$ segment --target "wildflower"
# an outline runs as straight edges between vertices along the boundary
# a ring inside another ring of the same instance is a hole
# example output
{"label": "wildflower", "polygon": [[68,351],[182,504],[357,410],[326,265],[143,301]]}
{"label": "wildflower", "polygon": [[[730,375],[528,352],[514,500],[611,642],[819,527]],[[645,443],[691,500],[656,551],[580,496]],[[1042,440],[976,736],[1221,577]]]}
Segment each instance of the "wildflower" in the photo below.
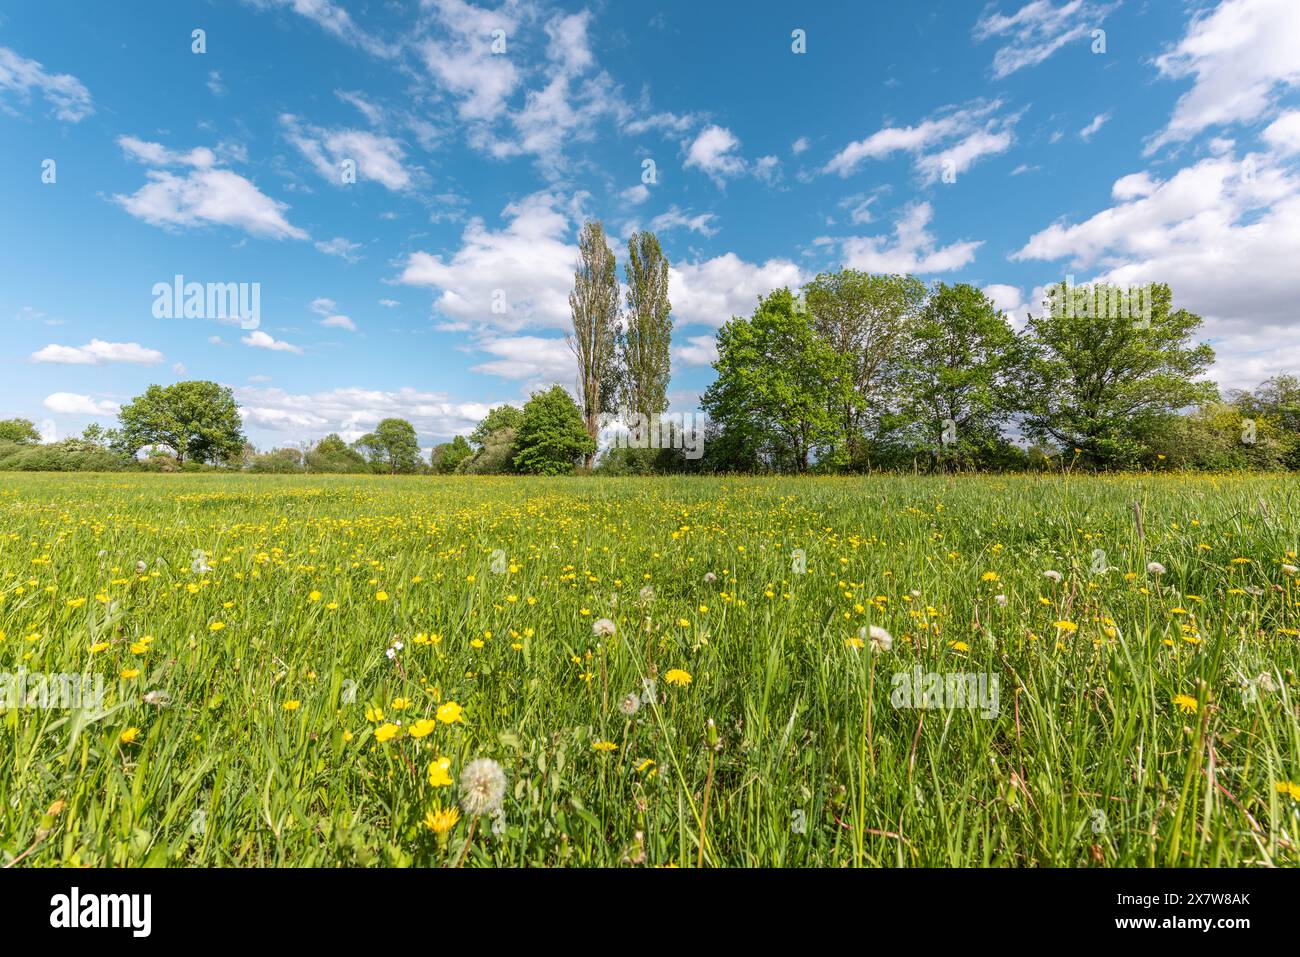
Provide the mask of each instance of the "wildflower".
{"label": "wildflower", "polygon": [[664,676],[666,682],[673,685],[684,686],[689,685],[693,680],[691,675],[684,670],[675,668],[668,671]]}
{"label": "wildflower", "polygon": [[1179,711],[1185,714],[1195,714],[1198,710],[1198,703],[1196,698],[1183,694],[1174,695],[1173,703]]}
{"label": "wildflower", "polygon": [[490,813],[500,807],[506,787],[506,776],[498,763],[488,758],[480,758],[472,762],[463,770],[460,781],[460,785],[462,792],[461,805],[467,815],[472,817]]}
{"label": "wildflower", "polygon": [[655,590],[650,586],[648,585],[641,588],[639,592],[639,597],[642,603],[651,603],[655,598]]}
{"label": "wildflower", "polygon": [[1271,693],[1278,691],[1278,686],[1271,674],[1267,673],[1261,673],[1256,680],[1257,686],[1267,692]]}
{"label": "wildflower", "polygon": [[1049,569],[1044,572],[1044,577],[1058,584],[1062,581],[1063,577],[1061,573],[1057,571]]}
{"label": "wildflower", "polygon": [[956,651],[961,652],[965,652],[969,650],[969,646],[965,641],[953,641],[950,646]]}
{"label": "wildflower", "polygon": [[135,567],[137,574],[144,574],[147,570],[148,566],[146,562],[142,560],[137,561]]}
{"label": "wildflower", "polygon": [[427,779],[430,787],[450,787],[453,783],[449,771],[451,763],[449,758],[440,757],[429,764],[427,771]]}
{"label": "wildflower", "polygon": [[634,692],[629,692],[621,701],[619,706],[620,710],[625,716],[630,717],[634,716],[640,708],[641,700],[639,696]]}
{"label": "wildflower", "polygon": [[608,741],[600,741],[592,743],[592,748],[593,750],[607,753],[617,749],[619,747],[616,743]]}
{"label": "wildflower", "polygon": [[376,728],[374,736],[379,743],[384,743],[390,740],[396,736],[400,729],[395,723],[387,722]]}
{"label": "wildflower", "polygon": [[1147,564],[1147,573],[1157,576],[1165,574],[1167,570],[1161,563],[1153,561]]}
{"label": "wildflower", "polygon": [[283,710],[291,712],[299,709],[301,703],[300,700],[293,699],[285,701],[283,705]]}
{"label": "wildflower", "polygon": [[411,737],[419,739],[426,736],[432,732],[436,726],[436,721],[431,719],[419,719],[413,723],[407,732]]}
{"label": "wildflower", "polygon": [[221,630],[226,627],[224,623],[219,621],[213,621],[209,626],[209,631],[216,632]]}
{"label": "wildflower", "polygon": [[152,706],[161,708],[169,706],[172,702],[172,698],[170,694],[158,689],[147,692],[143,697],[144,702]]}
{"label": "wildflower", "polygon": [[1004,594],[999,594],[995,596],[995,600],[999,607],[1005,607],[1007,603],[1007,596]]}
{"label": "wildflower", "polygon": [[1278,793],[1288,796],[1293,800],[1300,801],[1300,784],[1293,783],[1288,781],[1282,781],[1276,783],[1276,789]]}
{"label": "wildflower", "polygon": [[133,726],[127,728],[120,733],[119,740],[121,744],[131,744],[136,740],[140,732],[138,727]]}
{"label": "wildflower", "polygon": [[1055,622],[1055,627],[1060,631],[1066,633],[1075,633],[1078,629],[1078,624],[1066,620],[1063,620]]}
{"label": "wildflower", "polygon": [[108,642],[99,642],[91,646],[90,651],[93,655],[107,650],[110,646]]}
{"label": "wildflower", "polygon": [[445,810],[430,811],[426,813],[425,824],[441,841],[445,839],[447,834],[461,818],[457,808],[453,807]]}
{"label": "wildflower", "polygon": [[375,600],[379,602],[385,602],[389,600],[387,592],[380,590],[375,595]]}
{"label": "wildflower", "polygon": [[709,572],[705,574],[703,581],[707,584],[715,582],[717,578],[716,574],[712,572]]}
{"label": "wildflower", "polygon": [[616,627],[614,622],[607,618],[601,618],[593,622],[592,628],[593,634],[597,637],[608,637],[615,634]]}
{"label": "wildflower", "polygon": [[871,625],[859,630],[859,638],[868,639],[874,652],[886,652],[892,648],[893,639],[891,634],[881,626]]}
{"label": "wildflower", "polygon": [[655,701],[657,697],[657,688],[656,683],[653,679],[645,678],[642,681],[642,692],[641,701],[643,705],[648,705]]}
{"label": "wildflower", "polygon": [[127,668],[129,669],[124,669],[120,672],[120,676],[122,679],[129,680],[136,678],[140,674],[140,670],[135,668]]}
{"label": "wildflower", "polygon": [[1293,577],[1300,573],[1300,567],[1289,564],[1283,564],[1281,567],[1282,571],[1287,575]]}
{"label": "wildflower", "polygon": [[453,701],[448,701],[440,706],[436,712],[436,716],[437,720],[445,724],[450,724],[459,722],[463,723],[463,707]]}
{"label": "wildflower", "polygon": [[987,582],[995,582],[999,580],[999,575],[993,571],[986,571],[981,575],[981,580]]}

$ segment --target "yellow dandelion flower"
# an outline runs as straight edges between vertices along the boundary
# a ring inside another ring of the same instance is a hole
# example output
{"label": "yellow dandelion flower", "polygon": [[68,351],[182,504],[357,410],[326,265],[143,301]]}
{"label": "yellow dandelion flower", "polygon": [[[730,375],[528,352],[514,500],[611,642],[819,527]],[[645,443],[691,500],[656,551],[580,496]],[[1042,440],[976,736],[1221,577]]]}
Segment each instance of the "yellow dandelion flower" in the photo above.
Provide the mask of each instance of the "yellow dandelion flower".
{"label": "yellow dandelion flower", "polygon": [[136,740],[140,732],[138,727],[133,726],[123,730],[119,736],[119,740],[121,744],[131,744]]}
{"label": "yellow dandelion flower", "polygon": [[669,684],[681,686],[683,687],[690,684],[693,680],[691,675],[683,669],[674,668],[668,671],[664,676],[664,680]]}
{"label": "yellow dandelion flower", "polygon": [[1186,714],[1195,714],[1198,710],[1198,703],[1196,698],[1183,694],[1174,695],[1173,703],[1180,712]]}

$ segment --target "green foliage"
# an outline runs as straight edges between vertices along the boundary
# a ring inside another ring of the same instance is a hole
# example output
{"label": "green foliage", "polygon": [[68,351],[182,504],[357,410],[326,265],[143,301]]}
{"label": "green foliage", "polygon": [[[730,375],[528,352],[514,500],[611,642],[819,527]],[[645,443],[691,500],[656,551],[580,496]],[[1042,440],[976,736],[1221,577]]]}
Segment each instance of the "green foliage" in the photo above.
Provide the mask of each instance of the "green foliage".
{"label": "green foliage", "polygon": [[493,430],[486,438],[482,446],[470,457],[462,460],[458,466],[457,471],[463,474],[482,475],[497,475],[515,472],[514,459],[516,452],[516,429],[508,426]]}
{"label": "green foliage", "polygon": [[318,473],[364,473],[372,470],[365,457],[357,450],[348,445],[337,433],[331,433],[320,440],[305,456],[305,466],[307,471]]}
{"label": "green foliage", "polygon": [[83,471],[114,472],[129,468],[132,463],[123,456],[92,442],[81,439],[69,439],[48,444],[18,443],[0,440],[0,471],[41,471],[62,472]]}
{"label": "green foliage", "polygon": [[304,456],[300,450],[292,448],[279,448],[260,455],[255,455],[246,467],[248,472],[259,473],[282,474],[295,474],[304,471]]}
{"label": "green foliage", "polygon": [[653,232],[635,232],[628,240],[628,259],[625,267],[627,284],[627,326],[617,333],[620,383],[619,404],[628,412],[647,415],[664,411],[667,407],[666,391],[670,373],[671,305],[669,298],[669,264]]}
{"label": "green foliage", "polygon": [[581,411],[565,389],[557,384],[547,391],[533,393],[523,410],[523,418],[516,437],[515,467],[522,473],[549,475],[568,474],[579,461],[595,453],[596,441],[588,434]]}
{"label": "green foliage", "polygon": [[416,472],[421,462],[419,445],[414,427],[408,421],[398,418],[387,418],[379,422],[374,432],[362,436],[355,444],[356,448],[366,455],[374,471],[391,474]]}
{"label": "green foliage", "polygon": [[836,412],[848,401],[850,389],[847,359],[816,333],[807,312],[797,311],[790,290],[781,288],[762,300],[751,319],[733,318],[718,333],[717,378],[702,398],[702,406],[723,431],[724,440],[738,458],[760,461],[775,469],[807,471],[815,454],[826,467],[848,452],[844,418]]}
{"label": "green foliage", "polygon": [[183,381],[164,387],[155,384],[122,408],[119,414],[121,428],[115,437],[115,449],[132,458],[142,448],[160,446],[169,449],[178,462],[223,463],[239,457],[245,444],[241,419],[231,389],[209,381]]}
{"label": "green foliage", "polygon": [[13,418],[0,421],[0,442],[23,444],[39,443],[41,437],[33,422],[24,418]]}
{"label": "green foliage", "polygon": [[477,448],[482,448],[493,433],[505,427],[516,431],[522,423],[523,417],[523,412],[520,408],[510,405],[502,405],[491,409],[485,418],[479,422],[469,437],[469,442]]}
{"label": "green foliage", "polygon": [[1062,308],[1031,319],[1023,341],[1028,359],[1019,383],[1026,435],[1066,450],[1078,449],[1080,466],[1130,468],[1151,456],[1150,436],[1165,433],[1178,410],[1216,399],[1214,384],[1197,380],[1213,363],[1214,351],[1206,344],[1194,345],[1191,340],[1202,324],[1201,318],[1185,310],[1172,310],[1169,286],[1151,286],[1152,306],[1149,323],[1099,307],[1109,295],[1107,287],[1074,290],[1082,297],[1074,314]]}
{"label": "green foliage", "polygon": [[458,435],[450,442],[440,444],[434,447],[431,453],[431,469],[434,474],[451,474],[457,471],[462,462],[470,458],[475,453],[463,435]]}

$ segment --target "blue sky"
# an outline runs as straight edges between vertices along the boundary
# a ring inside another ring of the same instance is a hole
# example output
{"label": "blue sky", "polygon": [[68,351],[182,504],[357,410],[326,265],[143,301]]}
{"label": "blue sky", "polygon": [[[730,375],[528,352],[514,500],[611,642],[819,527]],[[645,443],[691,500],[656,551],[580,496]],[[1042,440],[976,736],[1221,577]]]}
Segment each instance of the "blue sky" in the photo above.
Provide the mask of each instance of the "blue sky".
{"label": "blue sky", "polygon": [[[1245,386],[1300,365],[1300,42],[1300,5],[1290,0],[1035,0],[1029,3],[549,2],[266,0],[100,4],[47,0],[5,4],[0,20],[0,417],[29,416],[49,435],[73,435],[153,383],[205,377],[232,386],[245,411],[246,430],[260,448],[301,442],[335,430],[352,439],[389,414],[411,419],[426,447],[471,428],[490,406],[575,375],[563,337],[579,226],[598,216],[619,243],[634,228],[655,228],[673,265],[673,408],[691,410],[711,378],[712,335],[732,314],[749,314],[758,295],[841,266],[980,284],[1019,324],[1058,279],[1170,282],[1177,303],[1205,315],[1223,386]],[[260,284],[258,328],[215,318],[156,318],[153,287],[180,274],[187,282]]]}

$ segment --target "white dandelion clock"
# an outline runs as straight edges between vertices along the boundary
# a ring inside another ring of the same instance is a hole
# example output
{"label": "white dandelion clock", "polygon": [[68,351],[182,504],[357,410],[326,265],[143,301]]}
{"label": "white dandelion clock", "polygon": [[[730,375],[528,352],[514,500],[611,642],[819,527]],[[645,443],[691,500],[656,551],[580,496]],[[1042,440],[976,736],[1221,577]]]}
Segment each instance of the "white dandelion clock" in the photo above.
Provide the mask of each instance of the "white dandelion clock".
{"label": "white dandelion clock", "polygon": [[1154,561],[1148,563],[1147,568],[1148,573],[1157,576],[1165,574],[1167,570],[1165,566],[1158,562]]}
{"label": "white dandelion clock", "polygon": [[892,635],[882,627],[874,625],[864,627],[859,630],[859,638],[869,642],[873,651],[880,652],[886,652],[892,648],[893,640]]}
{"label": "white dandelion clock", "polygon": [[1048,569],[1043,573],[1044,577],[1058,584],[1062,581],[1063,577],[1061,573],[1057,571]]}
{"label": "white dandelion clock", "polygon": [[597,637],[609,637],[614,635],[616,630],[615,624],[610,618],[601,618],[594,621],[592,627],[593,635]]}
{"label": "white dandelion clock", "polygon": [[480,758],[472,762],[464,768],[460,779],[461,805],[467,816],[474,817],[492,813],[500,808],[506,788],[506,776],[500,765],[492,759]]}

